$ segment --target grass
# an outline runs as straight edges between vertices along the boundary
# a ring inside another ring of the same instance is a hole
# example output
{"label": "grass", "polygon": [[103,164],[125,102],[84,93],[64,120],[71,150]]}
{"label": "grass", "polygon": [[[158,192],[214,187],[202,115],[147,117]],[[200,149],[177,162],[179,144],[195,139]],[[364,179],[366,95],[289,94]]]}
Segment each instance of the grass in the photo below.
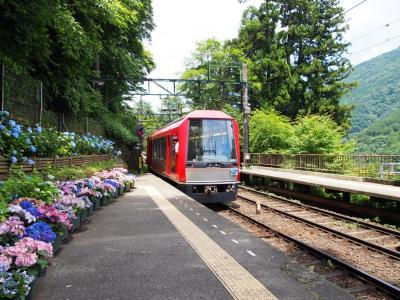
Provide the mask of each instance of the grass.
{"label": "grass", "polygon": [[352,223],[341,221],[337,221],[333,223],[335,224],[333,225],[337,225],[335,226],[339,227],[347,228],[351,229],[355,229],[359,228],[359,225],[356,223]]}
{"label": "grass", "polygon": [[56,167],[50,166],[40,173],[46,176],[50,176],[48,175],[54,176],[55,180],[59,180],[63,181],[79,179],[83,178],[87,178],[91,176],[95,173],[102,170],[109,169],[113,168],[120,165],[115,159],[113,159],[108,161],[89,164],[80,166],[64,167]]}

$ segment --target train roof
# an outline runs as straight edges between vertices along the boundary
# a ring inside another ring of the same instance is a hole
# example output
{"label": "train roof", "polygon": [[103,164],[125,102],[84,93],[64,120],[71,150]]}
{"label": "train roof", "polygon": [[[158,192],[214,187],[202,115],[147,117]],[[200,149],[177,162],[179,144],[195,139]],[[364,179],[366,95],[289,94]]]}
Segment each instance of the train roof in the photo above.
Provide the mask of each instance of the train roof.
{"label": "train roof", "polygon": [[168,124],[164,127],[160,129],[153,133],[150,137],[153,137],[161,134],[178,127],[186,120],[189,119],[226,119],[233,120],[233,118],[227,114],[221,111],[215,110],[196,110],[191,112],[179,119],[174,121],[173,122]]}

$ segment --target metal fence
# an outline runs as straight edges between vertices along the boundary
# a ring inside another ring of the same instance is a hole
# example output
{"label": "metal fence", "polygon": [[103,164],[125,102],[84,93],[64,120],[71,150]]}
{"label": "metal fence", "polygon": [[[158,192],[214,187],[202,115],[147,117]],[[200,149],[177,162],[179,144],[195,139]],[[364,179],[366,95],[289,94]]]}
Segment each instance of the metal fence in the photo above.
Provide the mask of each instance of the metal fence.
{"label": "metal fence", "polygon": [[250,164],[253,165],[280,168],[318,172],[330,173],[374,179],[396,179],[400,180],[400,155],[357,155],[313,154],[274,154],[250,153]]}
{"label": "metal fence", "polygon": [[37,124],[47,128],[54,128],[63,131],[73,131],[79,133],[85,133],[89,132],[96,135],[104,135],[104,127],[100,122],[85,116],[79,117],[60,114],[46,109],[46,88],[39,82],[26,75],[20,74],[9,68],[0,62],[0,88],[1,92],[0,99],[0,110],[7,110],[12,116],[12,117],[22,124],[29,126]]}

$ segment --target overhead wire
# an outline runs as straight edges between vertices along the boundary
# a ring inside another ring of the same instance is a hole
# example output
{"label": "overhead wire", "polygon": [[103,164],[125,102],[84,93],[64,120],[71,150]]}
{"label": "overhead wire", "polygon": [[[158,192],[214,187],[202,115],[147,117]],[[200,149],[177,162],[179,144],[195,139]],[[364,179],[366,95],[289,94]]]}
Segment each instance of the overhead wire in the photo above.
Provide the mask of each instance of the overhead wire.
{"label": "overhead wire", "polygon": [[356,41],[368,36],[381,30],[387,28],[391,25],[396,23],[400,21],[400,18],[397,19],[386,24],[375,29],[360,36],[350,41],[352,44],[355,40]]}
{"label": "overhead wire", "polygon": [[369,0],[364,0],[355,5],[343,12],[344,13],[339,14],[339,16],[347,14],[349,12],[357,7],[361,5],[367,1]]}
{"label": "overhead wire", "polygon": [[369,47],[363,49],[354,53],[350,53],[351,56],[359,54],[373,48],[383,44],[397,39],[400,38],[400,34],[398,34],[376,44]]}

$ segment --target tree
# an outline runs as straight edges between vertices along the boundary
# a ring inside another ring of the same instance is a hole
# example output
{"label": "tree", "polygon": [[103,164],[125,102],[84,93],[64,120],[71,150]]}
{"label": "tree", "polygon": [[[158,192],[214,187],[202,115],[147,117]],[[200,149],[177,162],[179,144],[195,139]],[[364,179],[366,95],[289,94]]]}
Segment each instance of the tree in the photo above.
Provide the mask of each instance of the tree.
{"label": "tree", "polygon": [[264,153],[268,152],[279,153],[283,153],[288,152],[290,148],[294,130],[292,125],[287,117],[281,115],[273,110],[256,110],[251,116],[249,124],[250,131],[251,133],[249,143],[250,151],[256,153]]}
{"label": "tree", "polygon": [[187,107],[186,103],[181,97],[173,96],[169,96],[167,97],[162,99],[161,104],[161,106],[159,110],[159,115],[160,119],[163,124],[166,124],[182,116]]}
{"label": "tree", "polygon": [[312,154],[338,154],[349,153],[353,151],[355,146],[354,141],[343,142],[343,138],[346,132],[339,126],[328,116],[320,116],[316,115],[300,117],[296,122],[290,122],[290,119],[280,114],[272,109],[261,109],[253,112],[250,119],[250,148],[251,152],[261,153]]}
{"label": "tree", "polygon": [[320,116],[315,115],[311,116],[306,116],[299,119],[295,125],[292,140],[291,152],[297,154],[301,153],[322,154],[338,154],[349,153],[353,151],[355,145],[353,141],[346,142],[342,141],[345,134],[345,131],[327,116]]}
{"label": "tree", "polygon": [[351,63],[343,55],[347,50],[349,44],[344,41],[343,35],[347,28],[344,22],[343,9],[339,5],[339,0],[296,0],[288,1],[278,0],[276,1],[265,1],[259,8],[251,7],[245,11],[243,18],[239,36],[234,42],[243,52],[246,58],[251,62],[250,67],[251,81],[253,81],[251,100],[254,106],[270,106],[294,120],[298,115],[325,114],[330,115],[339,125],[348,126],[351,106],[339,104],[339,100],[355,84],[342,81],[348,76],[351,69]]}
{"label": "tree", "polygon": [[[186,71],[182,74],[182,79],[200,80],[197,83],[185,83],[180,87],[184,92],[185,96],[189,99],[189,103],[192,108],[209,109],[221,109],[227,104],[232,105],[237,107],[241,106],[241,88],[240,84],[231,84],[227,82],[235,82],[239,83],[241,80],[241,66],[242,54],[240,50],[229,43],[223,43],[215,39],[208,39],[198,43],[195,51],[192,55],[186,62]],[[216,82],[200,83],[201,80],[217,81]]]}
{"label": "tree", "polygon": [[[126,122],[127,119],[134,120],[130,110],[125,105],[125,95],[131,90],[137,89],[140,81],[154,66],[150,55],[143,45],[143,40],[148,39],[153,26],[151,0],[63,0],[5,1],[0,0],[0,10],[2,14],[0,29],[0,59],[6,60],[7,70],[11,68],[20,73],[30,75],[33,79],[42,81],[44,86],[45,103],[46,109],[69,115],[87,115],[102,119],[109,135],[122,143],[130,143],[133,139],[133,130],[131,122]],[[118,78],[114,81],[101,79],[106,78]],[[98,61],[100,69],[96,70]]]}
{"label": "tree", "polygon": [[[71,114],[90,113],[103,104],[114,113],[122,108],[123,96],[128,90],[135,88],[138,81],[128,81],[106,82],[100,90],[95,83],[99,77],[142,78],[153,66],[150,55],[143,47],[142,40],[149,37],[149,33],[152,28],[152,17],[151,0],[75,0],[71,1],[59,0],[40,0],[36,1],[0,1],[0,9],[2,13],[0,36],[0,57],[20,71],[26,73],[43,82],[48,107],[59,112]],[[95,71],[97,56],[100,60],[101,74]]]}

